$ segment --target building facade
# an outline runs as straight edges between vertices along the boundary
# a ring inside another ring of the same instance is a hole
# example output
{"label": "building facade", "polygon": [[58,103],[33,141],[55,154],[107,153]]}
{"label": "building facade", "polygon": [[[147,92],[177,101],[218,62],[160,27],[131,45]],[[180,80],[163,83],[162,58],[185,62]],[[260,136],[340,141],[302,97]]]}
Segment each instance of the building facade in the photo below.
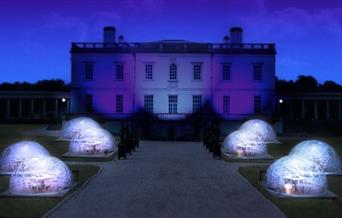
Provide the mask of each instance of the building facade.
{"label": "building facade", "polygon": [[197,43],[180,40],[166,40],[154,42],[134,43],[127,43],[122,36],[116,37],[116,31],[114,27],[104,27],[103,43],[72,43],[71,52],[72,78],[71,87],[71,113],[77,114],[86,113],[96,114],[110,119],[122,119],[143,111],[150,112],[162,120],[183,120],[188,115],[201,109],[205,104],[210,106],[215,113],[225,120],[245,119],[254,115],[273,116],[276,112],[275,89],[275,58],[276,52],[274,44],[259,44],[243,43],[243,29],[236,27],[230,29],[230,37],[225,36],[222,43]]}

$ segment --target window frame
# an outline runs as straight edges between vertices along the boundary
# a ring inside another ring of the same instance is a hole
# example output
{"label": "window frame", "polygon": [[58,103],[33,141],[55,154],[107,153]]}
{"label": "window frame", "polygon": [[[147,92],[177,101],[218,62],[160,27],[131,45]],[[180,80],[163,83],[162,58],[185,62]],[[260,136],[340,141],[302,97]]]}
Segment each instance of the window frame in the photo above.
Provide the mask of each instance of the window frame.
{"label": "window frame", "polygon": [[124,109],[124,104],[123,106],[124,102],[123,100],[124,96],[122,94],[118,94],[117,96],[116,94],[115,108],[115,112],[118,113],[123,113]]}
{"label": "window frame", "polygon": [[202,106],[202,95],[193,95],[192,98],[192,109],[193,113],[194,113],[200,110]]}
{"label": "window frame", "polygon": [[256,81],[262,81],[263,79],[263,65],[265,64],[261,63],[252,63],[253,69],[253,80]]}
{"label": "window frame", "polygon": [[[124,63],[122,62],[115,62],[115,81],[123,81],[125,77],[124,75],[125,67]],[[121,66],[121,70],[119,67],[119,66]],[[119,68],[121,71],[120,73]]]}
{"label": "window frame", "polygon": [[146,112],[153,113],[154,109],[154,96],[152,95],[144,95],[144,111]]}
{"label": "window frame", "polygon": [[90,113],[93,112],[93,95],[91,94],[85,94],[84,101],[84,110],[86,113]]}
{"label": "window frame", "polygon": [[222,76],[222,80],[225,81],[231,81],[232,77],[232,63],[228,62],[224,62],[224,64],[223,62],[221,68]]}
{"label": "window frame", "polygon": [[[202,63],[200,62],[194,62],[193,65],[193,78],[192,76],[193,81],[201,81],[202,79]],[[197,70],[199,71],[196,71],[196,67],[200,67]]]}
{"label": "window frame", "polygon": [[253,102],[253,110],[254,114],[260,114],[262,110],[262,102],[261,95],[254,95]]}
{"label": "window frame", "polygon": [[171,114],[177,114],[178,112],[178,95],[168,95],[168,113]]}
{"label": "window frame", "polygon": [[222,101],[222,110],[223,114],[230,114],[230,96],[228,95],[224,95]]}
{"label": "window frame", "polygon": [[176,68],[178,68],[176,63],[171,63],[169,66],[169,81],[178,81],[178,77],[177,72],[178,69]]}
{"label": "window frame", "polygon": [[[84,67],[84,74],[83,79],[86,81],[93,81],[94,79],[94,62],[90,61],[85,61],[84,63],[83,61]],[[88,70],[91,69],[90,71]],[[89,68],[90,67],[92,68]]]}
{"label": "window frame", "polygon": [[[153,68],[153,63],[145,63],[144,70],[144,79],[147,80],[153,80],[153,70],[154,66]],[[150,69],[147,68],[150,66]],[[150,71],[150,72],[148,71],[149,69]]]}

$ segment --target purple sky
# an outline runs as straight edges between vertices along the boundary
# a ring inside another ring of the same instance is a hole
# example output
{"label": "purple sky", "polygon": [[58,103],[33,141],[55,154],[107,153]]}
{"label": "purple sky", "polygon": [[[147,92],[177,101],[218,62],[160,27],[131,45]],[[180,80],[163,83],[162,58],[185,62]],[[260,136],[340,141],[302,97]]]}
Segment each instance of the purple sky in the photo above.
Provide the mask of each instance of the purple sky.
{"label": "purple sky", "polygon": [[164,39],[183,39],[202,42],[220,42],[231,26],[242,26],[245,31],[245,42],[271,42],[277,44],[277,77],[285,79],[295,79],[298,74],[314,75],[319,81],[332,80],[342,84],[342,0],[244,0],[98,0],[9,0],[0,2],[1,50],[0,66],[0,82],[7,81],[28,81],[32,82],[40,79],[61,78],[70,82],[70,57],[69,50],[71,41],[102,41],[102,28],[106,25],[116,25],[119,34],[123,34],[128,42],[159,40]]}

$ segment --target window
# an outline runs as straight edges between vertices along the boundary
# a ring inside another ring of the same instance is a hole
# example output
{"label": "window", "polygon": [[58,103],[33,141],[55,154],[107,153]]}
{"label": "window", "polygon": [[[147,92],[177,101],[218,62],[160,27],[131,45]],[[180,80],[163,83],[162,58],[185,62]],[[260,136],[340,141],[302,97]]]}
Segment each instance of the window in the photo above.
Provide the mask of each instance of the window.
{"label": "window", "polygon": [[177,95],[170,95],[169,97],[168,95],[169,109],[169,113],[172,114],[176,114],[177,112]]}
{"label": "window", "polygon": [[153,65],[151,64],[146,64],[145,67],[145,79],[148,80],[152,80],[153,78]]}
{"label": "window", "polygon": [[230,113],[230,96],[223,96],[223,113]]}
{"label": "window", "polygon": [[192,100],[193,106],[193,112],[195,112],[201,109],[202,103],[202,96],[198,95],[194,95]]}
{"label": "window", "polygon": [[177,80],[177,66],[176,64],[172,64],[170,65],[169,74],[169,80]]}
{"label": "window", "polygon": [[231,64],[229,63],[224,63],[222,66],[222,79],[227,81],[228,80],[232,79],[231,78]]}
{"label": "window", "polygon": [[115,78],[117,80],[123,80],[124,78],[124,65],[121,63],[117,64],[116,63],[116,67]]}
{"label": "window", "polygon": [[85,112],[92,112],[93,110],[93,99],[91,94],[86,94],[85,97]]}
{"label": "window", "polygon": [[260,113],[261,111],[261,96],[254,96],[254,113]]}
{"label": "window", "polygon": [[201,64],[194,64],[193,67],[193,79],[196,80],[201,80]]}
{"label": "window", "polygon": [[116,95],[116,112],[118,113],[122,113],[123,111],[123,95]]}
{"label": "window", "polygon": [[85,63],[85,80],[93,80],[93,69],[94,71],[93,63]]}
{"label": "window", "polygon": [[262,64],[260,63],[255,63],[257,64],[253,64],[253,70],[254,74],[253,72],[254,76],[253,75],[254,79],[254,80],[258,81],[262,80]]}
{"label": "window", "polygon": [[144,98],[144,111],[148,112],[153,113],[153,95],[145,95]]}

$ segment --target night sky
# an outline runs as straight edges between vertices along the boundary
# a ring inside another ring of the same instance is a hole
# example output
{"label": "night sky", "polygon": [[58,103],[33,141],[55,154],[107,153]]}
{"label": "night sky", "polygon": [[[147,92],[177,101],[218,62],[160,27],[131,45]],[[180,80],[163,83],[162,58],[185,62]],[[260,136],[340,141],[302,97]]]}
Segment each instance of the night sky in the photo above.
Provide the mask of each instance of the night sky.
{"label": "night sky", "polygon": [[0,0],[0,7],[1,46],[0,71],[0,82],[27,81],[32,82],[42,79],[60,78],[70,82],[70,43],[81,41],[101,41],[103,25],[115,25],[119,33],[123,35],[128,42],[151,41],[165,39],[182,39],[201,42],[221,42],[224,35],[228,33],[230,26],[240,26],[244,28],[245,42],[255,42],[276,43],[278,53],[277,58],[277,76],[282,79],[295,79],[299,74],[312,75],[320,81],[331,80],[342,84],[342,0],[244,0],[110,0]]}

